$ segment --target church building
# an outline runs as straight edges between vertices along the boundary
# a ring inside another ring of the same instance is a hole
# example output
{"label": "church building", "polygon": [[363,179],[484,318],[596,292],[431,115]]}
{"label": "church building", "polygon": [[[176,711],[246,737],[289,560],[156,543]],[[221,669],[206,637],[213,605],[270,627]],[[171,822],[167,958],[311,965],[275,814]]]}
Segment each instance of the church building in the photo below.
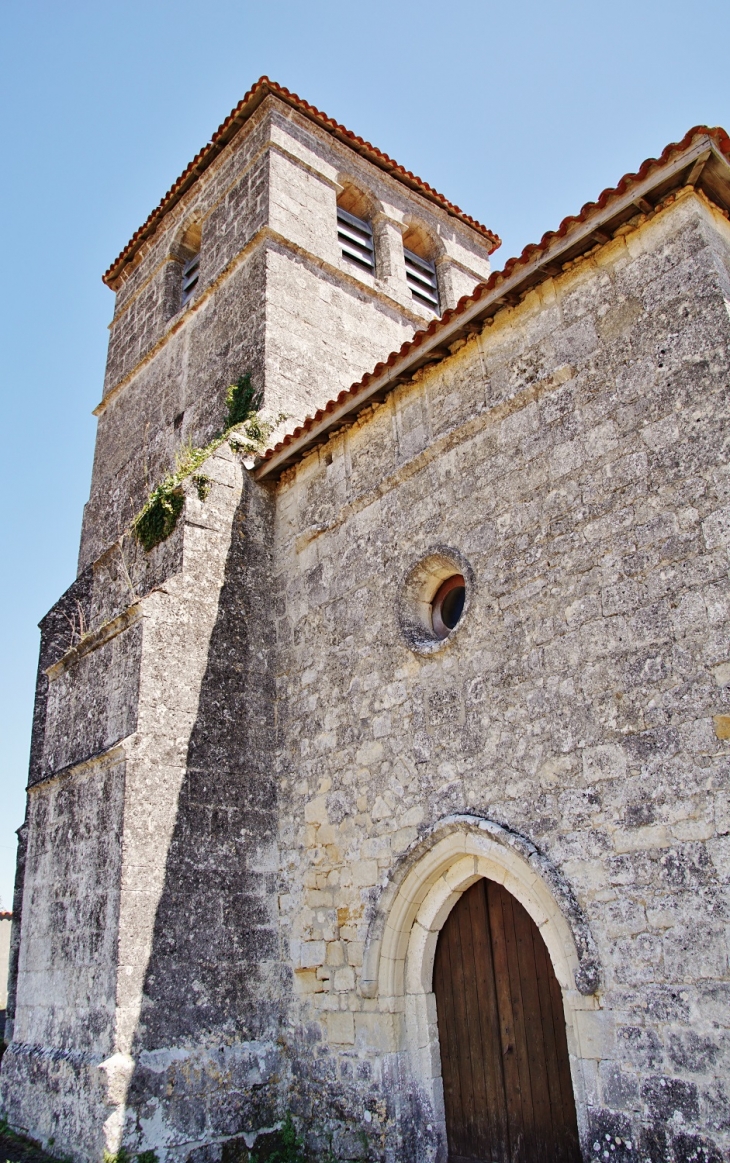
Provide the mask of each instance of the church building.
{"label": "church building", "polygon": [[330,1163],[721,1163],[730,1159],[730,426],[730,139],[722,129],[695,128],[497,271],[489,265],[500,238],[369,143],[265,77],[257,82],[171,188],[103,277],[117,296],[76,580],[43,620],[26,817],[20,832],[0,1104],[8,1125],[73,1163],[261,1163],[297,1131],[300,1157]]}

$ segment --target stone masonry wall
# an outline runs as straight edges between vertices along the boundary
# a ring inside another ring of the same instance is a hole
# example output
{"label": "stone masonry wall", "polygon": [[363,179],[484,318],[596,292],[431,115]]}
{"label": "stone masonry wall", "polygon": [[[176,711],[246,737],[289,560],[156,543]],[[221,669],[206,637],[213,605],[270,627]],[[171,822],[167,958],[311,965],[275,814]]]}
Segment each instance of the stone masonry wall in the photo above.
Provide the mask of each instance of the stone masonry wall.
{"label": "stone masonry wall", "polygon": [[150,305],[165,302],[163,289],[167,264],[182,265],[180,247],[188,225],[204,225],[208,233],[204,255],[201,248],[201,281],[203,285],[214,281],[237,254],[242,251],[266,219],[268,196],[268,166],[265,148],[268,137],[268,119],[260,109],[236,140],[196,184],[183,202],[178,204],[144,247],[140,257],[117,290],[104,388],[105,395],[117,385],[162,338],[170,318],[179,312],[180,288],[168,314],[163,310],[141,311],[137,305],[145,296],[150,297]]}
{"label": "stone masonry wall", "polygon": [[[421,375],[285,475],[278,496],[276,553],[283,936],[288,942],[298,998],[290,1010],[287,1035],[294,1060],[294,1108],[339,1146],[341,1159],[358,1156],[350,1125],[364,1129],[377,1159],[426,1159],[433,1112],[410,1109],[398,1095],[417,1095],[405,1016],[359,990],[363,950],[377,901],[399,862],[429,827],[455,812],[485,817],[530,840],[568,883],[588,921],[598,950],[601,986],[576,1016],[572,1046],[585,1159],[718,1160],[730,1144],[728,1073],[728,855],[730,760],[726,738],[730,675],[728,552],[730,482],[726,423],[730,358],[726,222],[692,193],[535,291],[435,369]],[[443,651],[419,656],[398,629],[397,606],[408,569],[437,545],[456,549],[474,570],[469,609]]]}
{"label": "stone masonry wall", "polygon": [[116,974],[115,963],[121,860],[121,825],[124,784],[124,758],[118,754],[94,769],[82,770],[45,784],[29,801],[28,822],[29,841],[25,870],[24,923],[18,970],[19,989],[13,1013],[13,1039],[3,1058],[2,1085],[5,1112],[13,1124],[71,1149],[94,1144],[90,1130],[104,1121],[104,1102],[98,1066],[113,1050]]}
{"label": "stone masonry wall", "polygon": [[276,1123],[283,1066],[276,1036],[287,971],[281,965],[276,905],[277,867],[276,791],[270,752],[273,729],[270,623],[259,601],[270,576],[272,498],[249,481],[236,455],[224,444],[204,465],[211,489],[203,502],[192,487],[174,537],[147,555],[127,540],[86,571],[45,627],[40,754],[29,796],[21,953],[15,985],[13,1040],[4,1057],[0,1083],[2,1110],[13,1124],[74,1159],[95,1159],[124,1145],[181,1151]]}
{"label": "stone masonry wall", "polygon": [[[293,258],[283,247],[273,244],[267,250],[267,321],[266,382],[276,386],[276,407],[291,408],[291,400],[299,396],[305,414],[313,414],[322,403],[323,384],[330,384],[333,397],[352,383],[353,352],[358,375],[372,369],[377,362],[408,339],[415,328],[405,325],[390,303],[372,297],[360,280],[347,272],[343,279],[335,279],[323,268],[301,256]],[[322,326],[327,314],[337,319],[337,326]],[[384,334],[395,347],[384,353],[382,341]],[[285,427],[291,429],[294,422],[290,419]]]}
{"label": "stone masonry wall", "polygon": [[123,533],[151,490],[173,465],[176,452],[187,440],[198,446],[206,443],[224,426],[226,386],[247,370],[256,386],[261,387],[264,372],[265,284],[265,257],[260,251],[243,262],[215,295],[206,302],[110,402],[99,419],[90,499],[85,509],[80,558],[82,568],[100,557]]}
{"label": "stone masonry wall", "polygon": [[191,494],[187,504],[183,569],[154,599],[142,668],[141,719],[125,809],[126,865],[123,875],[119,949],[118,1051],[126,1057],[127,1089],[119,1108],[119,1132],[130,1149],[165,1148],[175,1157],[186,1157],[191,1149],[273,1125],[279,1113],[277,1083],[284,1073],[278,1041],[279,1019],[286,972],[281,964],[277,918],[277,796],[271,752],[274,713],[270,617],[260,599],[269,585],[272,508],[269,493],[254,487],[225,445],[205,467],[214,484],[204,503]]}

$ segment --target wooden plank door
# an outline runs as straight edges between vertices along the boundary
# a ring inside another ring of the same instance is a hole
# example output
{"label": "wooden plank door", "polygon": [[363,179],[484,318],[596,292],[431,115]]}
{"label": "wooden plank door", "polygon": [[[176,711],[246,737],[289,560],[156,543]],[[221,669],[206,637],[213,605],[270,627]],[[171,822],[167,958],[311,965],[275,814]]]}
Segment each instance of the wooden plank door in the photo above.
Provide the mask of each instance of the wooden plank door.
{"label": "wooden plank door", "polygon": [[434,991],[436,996],[450,1163],[581,1163],[561,993],[544,942],[531,918],[515,898],[496,883],[482,879],[465,892],[450,914],[439,937],[434,966]]}

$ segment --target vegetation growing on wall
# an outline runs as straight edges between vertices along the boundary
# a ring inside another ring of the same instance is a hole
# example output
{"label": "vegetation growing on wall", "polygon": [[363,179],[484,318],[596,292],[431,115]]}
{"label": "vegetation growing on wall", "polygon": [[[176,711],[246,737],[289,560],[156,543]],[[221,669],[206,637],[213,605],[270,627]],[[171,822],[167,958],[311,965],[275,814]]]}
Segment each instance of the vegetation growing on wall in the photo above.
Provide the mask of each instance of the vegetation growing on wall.
{"label": "vegetation growing on wall", "polygon": [[159,1163],[158,1154],[153,1150],[147,1150],[136,1154],[132,1154],[123,1147],[116,1153],[111,1153],[105,1150],[103,1153],[103,1163]]}
{"label": "vegetation growing on wall", "polygon": [[286,1117],[282,1126],[276,1137],[279,1141],[274,1148],[261,1157],[255,1150],[250,1157],[250,1163],[307,1163],[307,1159],[304,1149],[304,1139],[297,1132],[291,1113],[287,1113]]}
{"label": "vegetation growing on wall", "polygon": [[259,410],[262,400],[262,394],[254,389],[251,383],[250,373],[244,373],[237,381],[229,386],[226,395],[226,403],[228,410],[226,425],[227,430],[249,421]]}
{"label": "vegetation growing on wall", "polygon": [[[261,393],[254,389],[249,373],[244,373],[228,388],[226,396],[227,414],[224,430],[203,447],[195,447],[189,442],[178,451],[174,467],[151,492],[145,504],[131,523],[134,535],[145,550],[149,551],[169,537],[175,528],[185,500],[183,483],[191,477],[199,499],[204,502],[208,494],[210,483],[207,477],[197,471],[212,453],[226,441],[238,452],[251,455],[260,452],[274,425],[261,419],[258,414],[262,401]],[[287,417],[279,415],[277,423]]]}
{"label": "vegetation growing on wall", "polygon": [[[341,1160],[365,1160],[371,1158],[368,1136],[362,1127],[357,1127],[348,1121],[345,1125],[359,1141],[359,1146],[345,1157],[335,1152],[333,1145],[333,1134],[324,1130],[322,1125],[310,1125],[310,1129],[320,1131],[313,1145],[307,1148],[302,1126],[299,1131],[289,1110],[276,1130],[264,1132],[258,1136],[254,1147],[243,1156],[248,1163],[337,1163]],[[224,1144],[223,1163],[244,1163],[244,1159],[227,1152]],[[322,1144],[323,1132],[328,1142],[327,1147]]]}

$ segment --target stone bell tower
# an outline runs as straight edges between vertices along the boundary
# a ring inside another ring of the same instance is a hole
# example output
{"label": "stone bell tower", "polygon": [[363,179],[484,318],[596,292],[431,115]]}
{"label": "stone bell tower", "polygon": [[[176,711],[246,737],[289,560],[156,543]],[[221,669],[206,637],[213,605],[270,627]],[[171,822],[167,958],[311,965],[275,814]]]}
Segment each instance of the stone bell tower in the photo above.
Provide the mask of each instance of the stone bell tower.
{"label": "stone bell tower", "polygon": [[486,277],[497,238],[385,155],[265,78],[258,82],[171,188],[104,277],[116,296],[89,501],[86,505],[77,579],[43,620],[26,823],[23,828],[6,1052],[0,1077],[3,1109],[11,1123],[62,1154],[84,1161],[155,1142],[182,1159],[235,1135],[253,1135],[275,1122],[285,1067],[277,1032],[290,988],[290,970],[279,947],[277,777],[273,758],[284,677],[277,672],[277,582],[270,569],[275,490],[252,482],[237,452],[221,442],[195,476],[180,485],[185,505],[171,534],[147,553],[130,532],[132,520],[185,446],[204,447],[224,427],[226,386],[247,374],[269,423],[290,429],[356,380]]}

